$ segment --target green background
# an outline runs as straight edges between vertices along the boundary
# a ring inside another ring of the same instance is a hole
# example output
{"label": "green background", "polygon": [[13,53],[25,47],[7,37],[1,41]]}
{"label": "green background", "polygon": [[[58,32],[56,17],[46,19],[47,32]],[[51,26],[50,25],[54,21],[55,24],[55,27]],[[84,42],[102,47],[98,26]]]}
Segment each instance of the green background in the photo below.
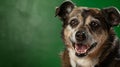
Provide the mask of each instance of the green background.
{"label": "green background", "polygon": [[[61,37],[61,22],[58,18],[54,17],[55,13],[55,7],[60,5],[63,1],[64,0],[0,0],[0,67],[60,67],[60,59],[59,54],[64,48],[63,43]],[[81,6],[94,7],[101,8],[110,6],[114,6],[120,9],[120,0],[73,0],[73,1],[77,6]],[[119,31],[120,33],[120,27],[116,27],[115,30],[119,37],[120,37]]]}

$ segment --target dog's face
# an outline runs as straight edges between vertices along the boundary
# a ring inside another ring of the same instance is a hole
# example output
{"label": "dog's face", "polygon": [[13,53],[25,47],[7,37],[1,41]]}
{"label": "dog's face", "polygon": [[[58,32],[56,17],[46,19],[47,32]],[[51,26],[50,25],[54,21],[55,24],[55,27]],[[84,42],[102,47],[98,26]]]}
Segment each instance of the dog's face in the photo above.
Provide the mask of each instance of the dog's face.
{"label": "dog's face", "polygon": [[60,7],[56,9],[56,15],[58,15],[63,22],[63,28],[62,35],[67,48],[74,53],[75,53],[76,56],[81,57],[93,54],[100,54],[98,53],[102,51],[100,50],[105,48],[104,47],[108,46],[104,44],[106,43],[105,42],[109,39],[110,31],[111,27],[118,25],[118,24],[120,21],[120,16],[117,9],[113,7],[104,9],[99,10],[101,9],[91,8],[81,7],[77,7],[72,3],[68,1],[67,1],[63,3]]}

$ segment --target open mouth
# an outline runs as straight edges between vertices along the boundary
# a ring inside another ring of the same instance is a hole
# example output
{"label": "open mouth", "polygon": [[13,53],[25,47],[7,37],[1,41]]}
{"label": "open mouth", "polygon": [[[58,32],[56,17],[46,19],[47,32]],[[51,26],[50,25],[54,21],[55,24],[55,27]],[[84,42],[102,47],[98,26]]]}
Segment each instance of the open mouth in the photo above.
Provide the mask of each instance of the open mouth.
{"label": "open mouth", "polygon": [[80,44],[76,43],[78,44],[74,43],[73,45],[76,52],[76,54],[75,52],[76,56],[81,57],[86,56],[90,50],[92,50],[97,44],[97,42],[94,43],[90,45],[92,46],[85,44]]}

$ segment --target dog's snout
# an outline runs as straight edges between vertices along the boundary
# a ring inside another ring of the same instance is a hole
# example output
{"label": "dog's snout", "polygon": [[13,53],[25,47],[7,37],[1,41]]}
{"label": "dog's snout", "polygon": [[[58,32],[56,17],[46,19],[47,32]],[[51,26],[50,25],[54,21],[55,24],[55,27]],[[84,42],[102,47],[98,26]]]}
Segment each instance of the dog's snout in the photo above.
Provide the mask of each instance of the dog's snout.
{"label": "dog's snout", "polygon": [[78,41],[82,41],[86,40],[86,33],[83,31],[77,31],[75,35],[76,40]]}

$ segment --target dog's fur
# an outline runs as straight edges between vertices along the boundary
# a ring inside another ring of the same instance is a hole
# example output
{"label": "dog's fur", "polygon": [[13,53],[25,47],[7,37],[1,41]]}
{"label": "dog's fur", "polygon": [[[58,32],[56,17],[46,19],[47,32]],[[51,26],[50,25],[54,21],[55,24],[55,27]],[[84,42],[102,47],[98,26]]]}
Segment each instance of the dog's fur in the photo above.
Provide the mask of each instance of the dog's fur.
{"label": "dog's fur", "polygon": [[95,8],[79,7],[75,6],[71,1],[65,1],[59,6],[61,7],[56,8],[56,16],[60,16],[59,17],[63,22],[62,37],[65,44],[66,49],[65,50],[62,54],[62,67],[120,67],[120,44],[118,39],[113,30],[113,27],[118,25],[120,22],[120,15],[118,9],[114,7],[112,7],[101,9]]}

